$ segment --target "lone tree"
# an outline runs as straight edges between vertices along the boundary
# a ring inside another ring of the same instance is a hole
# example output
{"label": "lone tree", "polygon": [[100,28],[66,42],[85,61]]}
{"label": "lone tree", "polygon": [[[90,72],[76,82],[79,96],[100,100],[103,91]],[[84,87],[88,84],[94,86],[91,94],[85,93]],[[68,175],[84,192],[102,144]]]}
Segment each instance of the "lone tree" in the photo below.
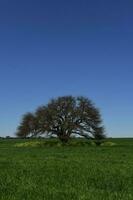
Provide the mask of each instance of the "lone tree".
{"label": "lone tree", "polygon": [[67,143],[73,133],[77,135],[82,136],[88,139],[93,139],[100,140],[104,138],[105,138],[104,131],[102,124],[101,116],[99,111],[94,105],[90,99],[83,97],[63,96],[65,97],[60,97],[56,99],[52,99],[46,106],[42,106],[37,109],[34,115],[33,120],[31,116],[29,117],[25,116],[22,121],[18,129],[17,135],[22,136],[25,132],[27,137],[29,135],[33,132],[33,135],[41,134],[45,133],[53,135],[53,134],[57,136],[62,142]]}

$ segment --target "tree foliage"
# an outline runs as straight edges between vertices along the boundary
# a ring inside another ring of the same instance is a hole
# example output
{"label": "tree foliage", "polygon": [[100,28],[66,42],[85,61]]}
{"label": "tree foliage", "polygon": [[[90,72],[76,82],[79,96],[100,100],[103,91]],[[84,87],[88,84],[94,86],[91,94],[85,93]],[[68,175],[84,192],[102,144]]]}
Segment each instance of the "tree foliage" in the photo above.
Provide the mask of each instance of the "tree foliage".
{"label": "tree foliage", "polygon": [[96,108],[92,102],[92,101],[87,98],[83,97],[81,97],[65,96],[54,99],[52,99],[47,105],[39,107],[35,112],[34,114],[29,113],[25,115],[24,116],[21,123],[19,127],[18,126],[17,136],[22,137],[20,136],[25,136],[43,134],[48,134],[55,135],[63,142],[68,142],[69,139],[72,135],[73,134],[87,138],[91,138],[99,140],[104,138],[105,137],[104,133],[104,129],[102,125],[101,115],[100,114],[99,109]]}
{"label": "tree foliage", "polygon": [[34,114],[30,113],[25,113],[27,114],[23,115],[22,120],[19,126],[18,126],[16,135],[19,137],[24,138],[31,136],[31,137],[35,136],[39,133],[38,130],[38,124],[37,119]]}

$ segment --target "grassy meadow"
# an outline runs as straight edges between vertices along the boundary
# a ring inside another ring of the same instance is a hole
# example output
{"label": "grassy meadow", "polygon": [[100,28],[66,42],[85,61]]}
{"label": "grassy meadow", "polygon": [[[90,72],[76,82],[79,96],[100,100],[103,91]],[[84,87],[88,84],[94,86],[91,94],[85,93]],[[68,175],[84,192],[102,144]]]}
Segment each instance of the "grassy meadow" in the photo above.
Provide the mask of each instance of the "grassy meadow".
{"label": "grassy meadow", "polygon": [[[76,141],[73,145],[62,146],[57,143],[56,145],[25,146],[20,145],[29,140],[17,140],[0,140],[0,200],[133,200],[133,139],[109,139],[116,145],[110,146],[99,146],[99,147],[91,145],[76,145]],[[33,143],[37,141],[35,140],[30,142]]]}

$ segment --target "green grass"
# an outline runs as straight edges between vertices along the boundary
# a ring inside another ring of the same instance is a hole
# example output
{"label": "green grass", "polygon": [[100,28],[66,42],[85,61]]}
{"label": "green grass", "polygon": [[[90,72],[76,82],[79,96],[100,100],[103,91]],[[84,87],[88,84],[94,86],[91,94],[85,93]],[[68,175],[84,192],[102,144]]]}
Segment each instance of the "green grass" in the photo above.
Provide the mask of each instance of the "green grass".
{"label": "green grass", "polygon": [[57,146],[59,145],[47,146],[43,145],[35,147],[16,147],[16,144],[20,144],[27,141],[23,140],[0,140],[0,200],[133,200],[133,139],[111,139],[110,141],[117,145],[111,146],[102,146],[98,147],[89,145],[79,145]]}

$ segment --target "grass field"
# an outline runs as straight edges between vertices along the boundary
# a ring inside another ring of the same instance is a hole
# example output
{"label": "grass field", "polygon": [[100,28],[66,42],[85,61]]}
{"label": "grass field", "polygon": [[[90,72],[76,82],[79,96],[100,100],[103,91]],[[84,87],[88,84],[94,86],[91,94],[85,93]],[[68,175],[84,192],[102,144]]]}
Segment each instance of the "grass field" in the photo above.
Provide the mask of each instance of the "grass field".
{"label": "grass field", "polygon": [[16,143],[22,143],[22,140],[0,140],[0,200],[133,200],[133,139],[112,139],[118,145],[105,147],[87,146],[69,146],[59,147],[55,146],[51,147],[20,147],[22,148],[15,147]]}

